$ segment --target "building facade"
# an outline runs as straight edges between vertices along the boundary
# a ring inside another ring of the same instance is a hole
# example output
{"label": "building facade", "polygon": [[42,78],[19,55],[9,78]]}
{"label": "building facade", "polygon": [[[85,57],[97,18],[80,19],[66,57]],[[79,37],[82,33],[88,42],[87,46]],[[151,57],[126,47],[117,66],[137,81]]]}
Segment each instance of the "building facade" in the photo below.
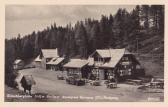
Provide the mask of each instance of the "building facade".
{"label": "building facade", "polygon": [[15,70],[19,70],[24,68],[24,61],[20,59],[16,59],[13,64],[13,69]]}
{"label": "building facade", "polygon": [[58,53],[57,49],[42,49],[40,53],[35,60],[35,63],[36,67],[40,67],[46,69],[47,67],[47,63],[53,58],[58,58],[59,56],[58,57]]}
{"label": "building facade", "polygon": [[53,58],[47,63],[46,68],[47,69],[49,69],[53,71],[63,71],[63,66],[66,62],[64,58],[63,57],[59,57],[57,58]]}
{"label": "building facade", "polygon": [[88,76],[91,71],[90,67],[87,65],[89,64],[88,60],[78,59],[71,59],[70,61],[63,66],[64,67],[64,71],[68,72],[67,73],[67,76],[76,75],[80,76],[78,77],[81,78],[88,78]]}
{"label": "building facade", "polygon": [[92,58],[94,62],[94,65],[92,69],[92,73],[100,79],[102,80],[105,79],[109,79],[110,76],[114,76],[115,77],[119,80],[130,78],[136,78],[136,77],[144,75],[144,71],[139,70],[142,69],[140,64],[137,60],[134,55],[124,49],[104,49],[102,50],[96,50],[92,55],[91,53],[90,58]]}

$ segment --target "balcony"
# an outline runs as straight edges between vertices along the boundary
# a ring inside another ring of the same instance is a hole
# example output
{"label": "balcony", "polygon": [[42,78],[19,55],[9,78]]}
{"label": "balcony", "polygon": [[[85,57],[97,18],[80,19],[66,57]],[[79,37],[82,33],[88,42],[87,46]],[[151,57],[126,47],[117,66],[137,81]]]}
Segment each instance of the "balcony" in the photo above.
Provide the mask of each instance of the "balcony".
{"label": "balcony", "polygon": [[101,66],[105,63],[103,62],[95,61],[94,64],[96,66]]}
{"label": "balcony", "polygon": [[133,63],[129,61],[124,61],[120,63],[122,64],[120,65],[131,65]]}

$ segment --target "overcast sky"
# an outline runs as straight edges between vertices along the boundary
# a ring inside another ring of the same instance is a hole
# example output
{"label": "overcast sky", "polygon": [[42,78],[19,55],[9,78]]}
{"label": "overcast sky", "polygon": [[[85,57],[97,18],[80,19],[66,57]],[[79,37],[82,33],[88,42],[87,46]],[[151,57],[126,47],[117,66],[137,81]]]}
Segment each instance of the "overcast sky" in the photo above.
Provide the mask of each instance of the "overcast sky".
{"label": "overcast sky", "polygon": [[40,31],[44,29],[48,26],[49,26],[55,22],[57,25],[58,26],[64,26],[69,23],[73,23],[72,24],[76,23],[77,20],[81,21],[85,19],[85,18],[89,18],[100,19],[101,15],[104,15],[115,14],[119,8],[127,8],[125,9],[129,12],[136,6],[134,5],[75,5],[77,6],[73,5],[7,5],[5,9],[5,17],[6,21],[5,22],[5,32],[6,38],[10,38],[15,37],[20,33],[22,37],[23,36],[32,33],[32,31]]}

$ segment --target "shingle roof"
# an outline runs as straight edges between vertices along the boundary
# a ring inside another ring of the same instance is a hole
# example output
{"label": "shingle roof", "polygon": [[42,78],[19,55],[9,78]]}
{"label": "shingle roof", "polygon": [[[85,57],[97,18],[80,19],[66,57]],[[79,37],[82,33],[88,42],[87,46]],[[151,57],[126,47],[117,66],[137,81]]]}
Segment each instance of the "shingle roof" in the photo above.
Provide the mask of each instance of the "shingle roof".
{"label": "shingle roof", "polygon": [[109,49],[103,50],[98,50],[100,49],[96,50],[96,51],[100,56],[104,58],[107,57],[111,57],[110,54],[110,50]]}
{"label": "shingle roof", "polygon": [[64,67],[71,68],[81,68],[89,63],[88,60],[76,59],[71,59],[69,63],[68,61],[68,63],[64,65]]}
{"label": "shingle roof", "polygon": [[14,62],[14,64],[18,64],[23,60],[19,59],[16,59]]}
{"label": "shingle roof", "polygon": [[132,54],[126,50],[125,49],[125,48],[122,49],[97,49],[91,56],[97,52],[102,58],[110,58],[114,55],[112,54],[116,55],[114,54],[119,54],[120,52],[124,52],[124,54]]}
{"label": "shingle roof", "polygon": [[125,53],[125,49],[115,49],[111,50],[111,59],[107,64],[106,62],[103,66],[102,64],[102,67],[107,67],[114,68],[120,60],[124,54]]}
{"label": "shingle roof", "polygon": [[60,63],[65,59],[61,57],[57,58],[52,58],[51,61],[50,61],[46,64],[56,65]]}
{"label": "shingle roof", "polygon": [[57,49],[42,49],[42,53],[45,58],[53,58],[56,57],[54,58],[58,57],[58,54]]}
{"label": "shingle roof", "polygon": [[132,54],[124,49],[106,49],[104,50],[95,50],[97,51],[99,55],[102,55],[100,56],[104,58],[107,57],[111,58],[110,61],[98,67],[101,67],[114,68],[120,60],[124,54]]}

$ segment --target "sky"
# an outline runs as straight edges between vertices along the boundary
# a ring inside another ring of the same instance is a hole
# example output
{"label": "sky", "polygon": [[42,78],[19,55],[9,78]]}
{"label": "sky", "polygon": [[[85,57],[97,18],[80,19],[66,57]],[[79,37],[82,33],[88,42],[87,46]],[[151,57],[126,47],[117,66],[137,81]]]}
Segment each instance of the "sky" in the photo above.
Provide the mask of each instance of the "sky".
{"label": "sky", "polygon": [[30,34],[34,31],[41,31],[49,26],[55,22],[57,26],[65,26],[70,23],[73,25],[74,24],[78,21],[84,21],[86,17],[87,18],[98,19],[98,21],[101,17],[101,15],[105,15],[109,16],[110,14],[114,15],[117,11],[120,8],[124,8],[129,12],[133,10],[134,7],[135,9],[135,5],[7,5],[5,8],[5,38],[9,38],[8,39],[19,36],[17,35],[21,33],[21,37],[26,36],[24,35]]}

